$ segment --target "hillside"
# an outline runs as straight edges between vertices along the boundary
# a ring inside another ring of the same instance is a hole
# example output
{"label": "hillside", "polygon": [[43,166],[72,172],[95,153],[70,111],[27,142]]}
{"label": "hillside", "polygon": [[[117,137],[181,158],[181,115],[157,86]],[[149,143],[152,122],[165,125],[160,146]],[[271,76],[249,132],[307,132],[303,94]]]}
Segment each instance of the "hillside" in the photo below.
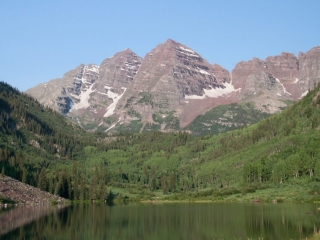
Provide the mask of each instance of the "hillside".
{"label": "hillside", "polygon": [[[0,168],[6,176],[12,177],[18,180],[40,188],[42,190],[49,190],[49,181],[46,177],[48,169],[56,165],[63,165],[66,159],[70,160],[75,156],[80,155],[84,146],[97,143],[98,138],[90,134],[86,133],[84,130],[67,120],[60,114],[40,104],[32,98],[25,94],[18,91],[6,83],[0,82]],[[51,183],[51,193],[58,193],[62,191],[63,184],[62,171],[57,170],[56,174],[50,179]]]}
{"label": "hillside", "polygon": [[[172,199],[203,198],[211,200],[226,199],[230,196],[234,196],[234,200],[253,192],[265,191],[264,200],[272,201],[270,191],[276,191],[275,198],[287,196],[292,200],[319,200],[320,184],[320,152],[318,148],[320,144],[319,124],[320,98],[319,85],[300,101],[287,108],[282,112],[267,118],[256,124],[225,133],[195,137],[185,132],[166,133],[154,131],[135,134],[129,133],[111,136],[100,133],[86,133],[52,110],[44,108],[29,97],[20,93],[6,84],[1,84],[2,115],[1,136],[1,158],[0,167],[4,170],[5,174],[66,198],[77,200],[94,199],[111,199],[117,196],[132,199],[148,199],[156,197]],[[25,121],[26,116],[36,116]],[[288,190],[278,192],[283,188]],[[32,127],[32,123],[39,127]],[[234,104],[234,109],[239,108]]]}
{"label": "hillside", "polygon": [[[125,136],[117,140],[118,146],[110,148],[105,152],[99,151],[95,148],[86,148],[86,154],[81,162],[87,166],[103,166],[107,168],[108,185],[118,188],[127,193],[136,196],[158,196],[157,190],[161,190],[171,199],[202,196],[207,196],[211,199],[215,199],[221,196],[250,192],[254,192],[259,189],[275,189],[289,187],[289,192],[277,191],[275,198],[290,196],[291,200],[304,200],[318,199],[320,172],[320,152],[318,148],[320,141],[319,125],[320,121],[319,116],[320,93],[318,87],[313,91],[309,92],[303,100],[293,105],[282,112],[266,119],[257,124],[241,129],[218,135],[194,138],[184,133],[166,134],[157,132]],[[271,201],[272,194],[264,194],[265,200]]]}
{"label": "hillside", "polygon": [[198,116],[191,124],[184,128],[186,130],[190,130],[192,134],[201,136],[210,134],[214,135],[215,134],[222,133],[241,128],[254,124],[271,115],[271,114],[257,110],[254,103],[247,103],[239,104],[236,103],[228,105],[221,105],[213,108],[207,112],[203,115]]}

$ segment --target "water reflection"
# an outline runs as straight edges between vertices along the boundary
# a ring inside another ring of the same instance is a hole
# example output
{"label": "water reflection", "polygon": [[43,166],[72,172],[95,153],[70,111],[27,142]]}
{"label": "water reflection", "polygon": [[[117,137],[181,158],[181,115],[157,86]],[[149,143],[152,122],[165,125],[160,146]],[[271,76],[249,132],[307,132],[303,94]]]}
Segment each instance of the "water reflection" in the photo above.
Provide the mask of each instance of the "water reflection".
{"label": "water reflection", "polygon": [[19,227],[27,224],[38,219],[51,213],[51,212],[61,210],[62,206],[37,205],[26,205],[28,206],[21,205],[17,205],[19,206],[12,207],[6,208],[8,207],[2,208],[0,210],[0,236],[13,230]]}
{"label": "water reflection", "polygon": [[310,204],[188,204],[136,204],[109,206],[102,204],[85,204],[71,206],[60,211],[56,211],[33,222],[4,235],[0,238],[9,239],[123,239],[200,239],[264,239],[300,239],[311,234],[318,229],[320,221],[316,205]]}

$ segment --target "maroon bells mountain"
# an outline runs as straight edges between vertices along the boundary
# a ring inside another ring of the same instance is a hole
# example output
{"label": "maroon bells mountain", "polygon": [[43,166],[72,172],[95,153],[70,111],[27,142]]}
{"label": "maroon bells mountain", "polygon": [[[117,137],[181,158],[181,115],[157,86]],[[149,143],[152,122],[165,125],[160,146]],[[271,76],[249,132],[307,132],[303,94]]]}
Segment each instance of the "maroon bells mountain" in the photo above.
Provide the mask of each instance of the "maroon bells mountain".
{"label": "maroon bells mountain", "polygon": [[231,73],[219,65],[209,63],[193,50],[184,45],[169,39],[164,43],[158,45],[142,59],[129,49],[124,50],[107,59],[103,60],[100,66],[94,64],[82,65],[68,72],[60,79],[55,79],[27,90],[27,93],[36,98],[39,102],[56,110],[76,122],[87,130],[96,130],[109,132],[120,131],[132,131],[137,132],[145,130],[175,131],[183,128],[189,124],[198,116],[217,106],[245,102],[253,102],[256,109],[269,113],[277,113],[286,107],[288,103],[299,100],[320,81],[320,46],[313,48],[306,53],[300,53],[298,57],[290,53],[282,53],[278,56],[269,57],[264,60],[255,58],[247,62],[239,62]]}

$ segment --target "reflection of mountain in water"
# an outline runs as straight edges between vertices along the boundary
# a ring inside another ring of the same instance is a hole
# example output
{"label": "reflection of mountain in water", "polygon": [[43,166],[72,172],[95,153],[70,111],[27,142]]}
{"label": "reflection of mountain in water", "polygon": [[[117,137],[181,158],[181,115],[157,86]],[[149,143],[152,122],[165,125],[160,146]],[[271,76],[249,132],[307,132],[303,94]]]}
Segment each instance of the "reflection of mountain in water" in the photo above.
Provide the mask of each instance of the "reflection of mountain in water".
{"label": "reflection of mountain in water", "polygon": [[41,205],[30,205],[28,206],[18,206],[4,211],[0,210],[0,236],[5,234],[17,228],[32,222],[55,211],[59,210],[63,207],[59,206]]}

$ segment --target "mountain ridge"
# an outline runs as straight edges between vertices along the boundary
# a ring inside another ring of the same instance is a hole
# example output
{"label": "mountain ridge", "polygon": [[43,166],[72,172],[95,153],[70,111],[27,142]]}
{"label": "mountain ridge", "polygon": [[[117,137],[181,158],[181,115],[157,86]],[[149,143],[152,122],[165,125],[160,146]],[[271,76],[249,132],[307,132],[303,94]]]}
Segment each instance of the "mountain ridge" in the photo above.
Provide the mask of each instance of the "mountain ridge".
{"label": "mountain ridge", "polygon": [[[257,58],[247,61],[240,61],[231,72],[216,64],[211,64],[190,48],[171,39],[158,45],[142,58],[138,56],[130,49],[126,49],[103,61],[99,66],[94,64],[82,65],[66,73],[63,77],[37,86],[26,91],[41,103],[57,110],[88,130],[94,130],[112,132],[133,125],[137,131],[147,131],[143,126],[151,125],[156,129],[163,131],[174,131],[182,129],[191,123],[197,116],[202,115],[214,107],[233,103],[254,102],[257,110],[272,114],[278,112],[287,107],[289,102],[296,101],[302,97],[320,81],[320,47],[315,47],[304,53],[299,53],[298,57],[291,53],[284,52],[276,56],[269,56],[264,61]],[[162,116],[163,121],[155,121],[156,116]],[[46,87],[51,88],[49,93]]]}

